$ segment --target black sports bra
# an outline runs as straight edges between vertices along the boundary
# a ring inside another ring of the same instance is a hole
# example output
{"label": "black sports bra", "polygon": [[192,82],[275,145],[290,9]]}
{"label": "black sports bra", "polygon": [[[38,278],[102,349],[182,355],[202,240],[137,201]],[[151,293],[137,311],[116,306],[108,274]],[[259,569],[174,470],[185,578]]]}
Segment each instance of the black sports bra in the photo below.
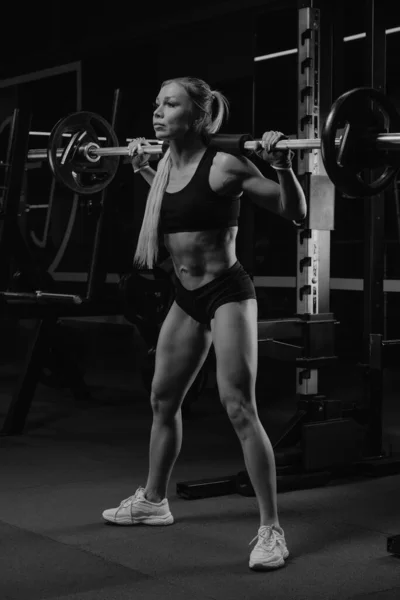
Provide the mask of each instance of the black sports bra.
{"label": "black sports bra", "polygon": [[160,216],[160,227],[161,233],[172,233],[188,231],[200,231],[225,228],[237,225],[240,211],[240,197],[224,196],[219,195],[212,190],[209,183],[209,176],[214,157],[218,150],[214,148],[207,148],[198,165],[193,177],[183,189],[174,193],[165,192],[163,197]]}

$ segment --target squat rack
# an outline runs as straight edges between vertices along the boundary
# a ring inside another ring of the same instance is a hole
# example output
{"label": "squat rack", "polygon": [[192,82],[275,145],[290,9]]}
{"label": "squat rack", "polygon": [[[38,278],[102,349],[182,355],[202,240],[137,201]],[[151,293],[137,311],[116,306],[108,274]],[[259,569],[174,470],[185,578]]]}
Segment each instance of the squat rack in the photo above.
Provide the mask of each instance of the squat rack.
{"label": "squat rack", "polygon": [[[287,448],[300,443],[301,451],[301,469],[306,472],[320,473],[323,482],[325,469],[329,479],[331,468],[353,468],[366,474],[381,475],[400,472],[400,460],[384,454],[382,429],[383,393],[383,372],[390,350],[400,345],[400,340],[384,340],[384,293],[385,203],[384,193],[364,199],[364,232],[363,361],[367,423],[363,419],[363,409],[345,409],[339,401],[326,399],[318,393],[318,368],[328,366],[334,358],[334,333],[335,321],[330,309],[330,231],[334,229],[334,210],[335,190],[327,177],[318,151],[299,153],[298,175],[306,195],[308,206],[308,216],[297,236],[297,262],[296,293],[297,315],[315,331],[304,344],[307,349],[314,348],[315,354],[308,352],[309,369],[304,362],[297,370],[296,388],[298,400],[298,410],[285,429],[273,442],[278,465],[287,466],[284,455]],[[317,137],[334,98],[344,92],[343,66],[344,62],[343,0],[323,6],[323,21],[314,0],[298,0],[299,19],[298,42],[298,137]],[[364,69],[364,85],[386,93],[386,53],[385,10],[376,0],[365,0],[366,51]],[[291,345],[287,345],[287,352],[274,353],[273,346],[280,343],[269,339],[271,352],[266,354],[273,358],[290,359]],[[362,448],[356,438],[356,422],[366,426]],[[267,336],[269,327],[268,321],[265,325]],[[287,338],[292,335],[287,328]]]}

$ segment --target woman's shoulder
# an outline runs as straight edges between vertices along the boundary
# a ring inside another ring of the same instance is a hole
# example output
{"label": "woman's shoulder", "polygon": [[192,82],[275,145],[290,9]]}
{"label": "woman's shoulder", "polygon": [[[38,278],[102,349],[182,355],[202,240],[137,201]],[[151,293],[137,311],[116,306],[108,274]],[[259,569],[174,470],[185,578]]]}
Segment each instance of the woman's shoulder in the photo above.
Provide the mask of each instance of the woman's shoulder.
{"label": "woman's shoulder", "polygon": [[228,153],[217,151],[214,157],[210,174],[209,182],[212,190],[220,195],[225,195],[238,196],[242,193],[241,184],[245,173],[248,172],[247,159],[242,156],[235,156]]}
{"label": "woman's shoulder", "polygon": [[219,172],[222,174],[236,175],[240,176],[247,172],[251,166],[252,163],[243,155],[239,155],[239,156],[220,151],[217,151],[214,157],[213,164],[212,166]]}

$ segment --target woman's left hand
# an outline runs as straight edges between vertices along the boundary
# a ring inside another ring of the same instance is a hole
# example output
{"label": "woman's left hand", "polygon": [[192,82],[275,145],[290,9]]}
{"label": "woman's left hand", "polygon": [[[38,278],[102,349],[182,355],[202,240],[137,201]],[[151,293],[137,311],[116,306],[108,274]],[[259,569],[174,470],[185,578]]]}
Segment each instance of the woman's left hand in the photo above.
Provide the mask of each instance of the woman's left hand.
{"label": "woman's left hand", "polygon": [[291,168],[291,164],[294,153],[289,149],[285,150],[275,149],[277,142],[284,139],[288,139],[288,136],[278,131],[268,131],[263,134],[262,139],[262,144],[263,148],[256,153],[259,155],[274,168],[279,169],[284,169]]}

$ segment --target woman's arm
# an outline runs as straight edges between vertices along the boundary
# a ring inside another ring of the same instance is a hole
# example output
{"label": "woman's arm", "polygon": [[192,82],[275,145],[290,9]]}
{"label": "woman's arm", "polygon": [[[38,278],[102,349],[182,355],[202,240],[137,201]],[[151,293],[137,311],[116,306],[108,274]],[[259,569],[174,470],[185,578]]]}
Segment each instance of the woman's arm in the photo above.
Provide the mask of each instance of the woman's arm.
{"label": "woman's arm", "polygon": [[148,184],[151,186],[155,176],[156,172],[156,171],[152,169],[149,165],[144,165],[144,166],[140,168],[137,172],[139,172]]}
{"label": "woman's arm", "polygon": [[[255,173],[254,169],[250,168],[242,174],[242,189],[256,205],[270,210],[289,220],[301,221],[306,217],[307,211],[307,206],[303,190],[292,169],[277,171],[279,184],[276,183],[264,177],[261,172]],[[251,163],[252,167],[256,166]]]}
{"label": "woman's arm", "polygon": [[131,163],[134,173],[140,173],[148,184],[151,186],[155,176],[156,172],[149,165],[150,155],[144,152],[143,147],[147,144],[145,138],[134,138],[128,146],[129,152],[131,159]]}
{"label": "woman's arm", "polygon": [[220,163],[224,187],[229,186],[230,189],[236,189],[239,194],[241,190],[257,205],[289,220],[300,221],[304,219],[307,213],[307,208],[304,193],[292,169],[282,170],[277,169],[279,184],[263,176],[259,169],[249,160],[243,156],[239,157],[222,153]]}

